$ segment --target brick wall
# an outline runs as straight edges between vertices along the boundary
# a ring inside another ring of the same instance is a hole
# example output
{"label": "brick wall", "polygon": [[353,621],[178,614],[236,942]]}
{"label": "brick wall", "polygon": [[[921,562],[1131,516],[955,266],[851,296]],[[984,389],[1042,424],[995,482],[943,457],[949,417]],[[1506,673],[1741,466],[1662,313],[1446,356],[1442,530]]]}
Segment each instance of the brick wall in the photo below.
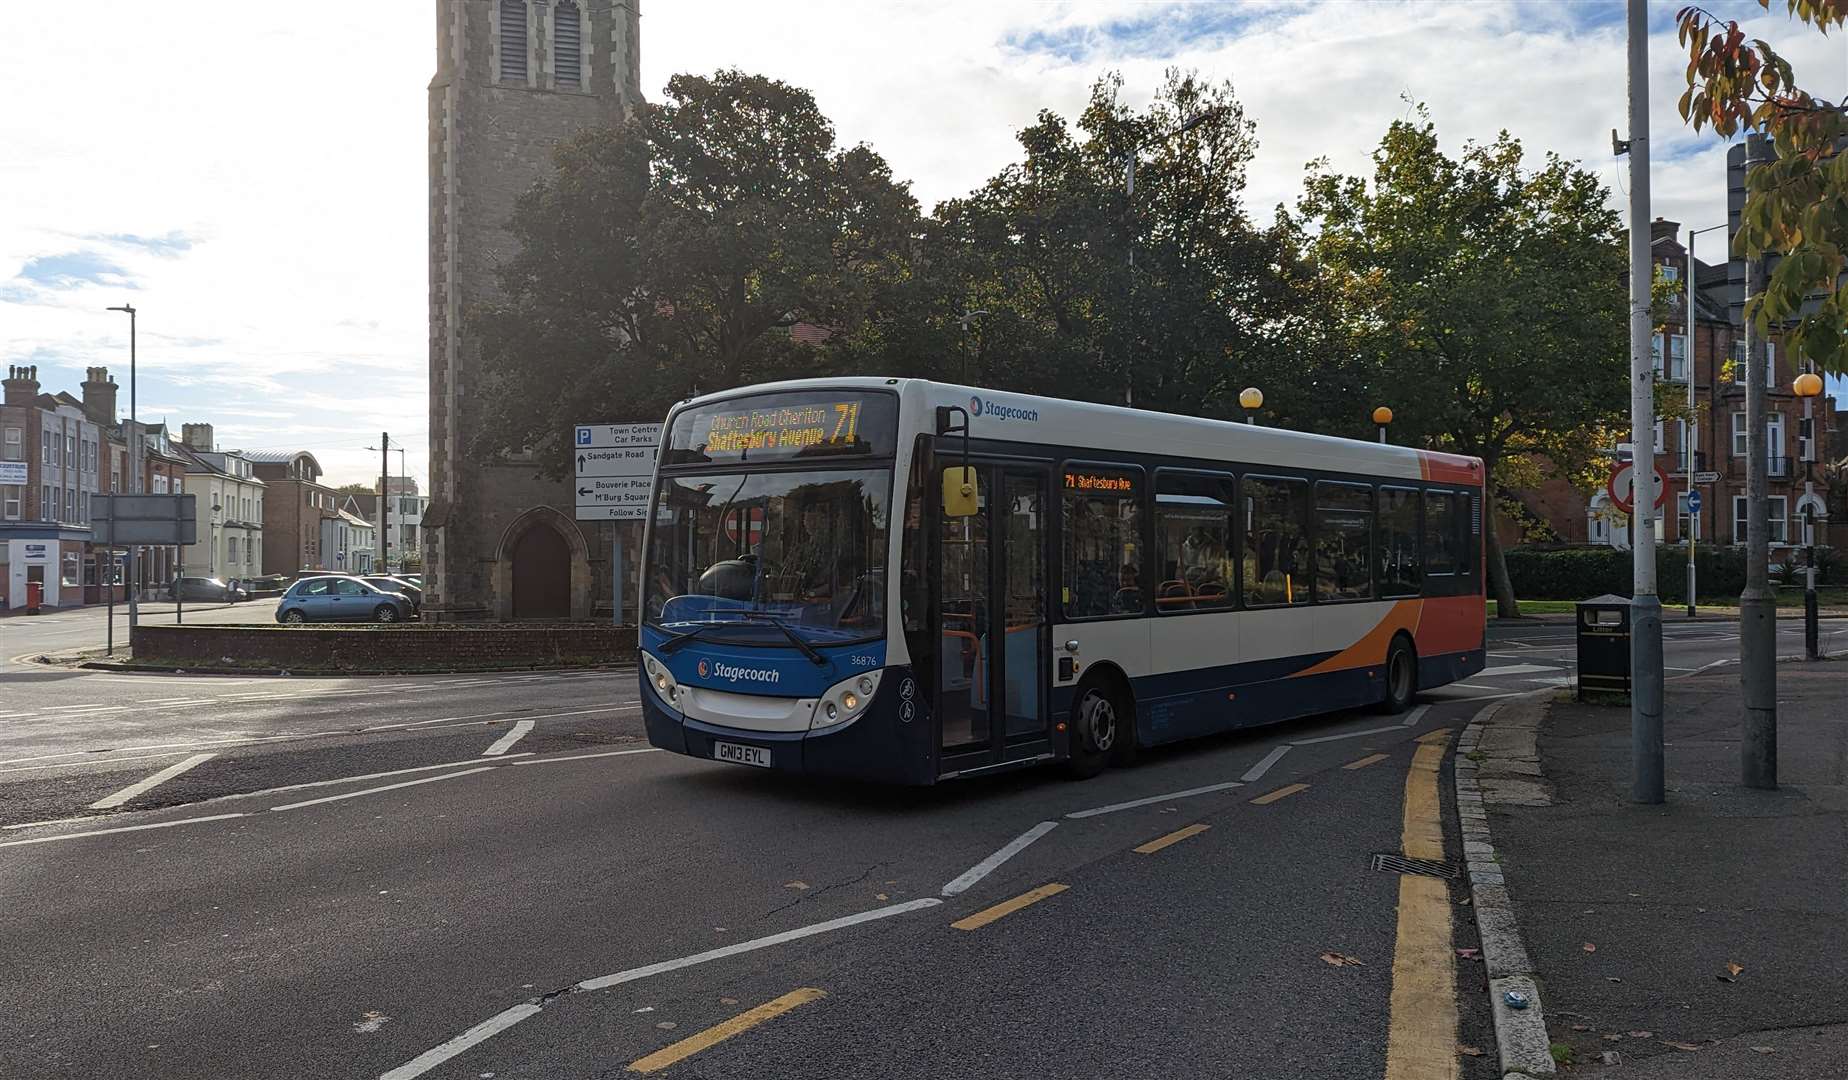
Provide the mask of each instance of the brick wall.
{"label": "brick wall", "polygon": [[572,667],[633,662],[638,646],[634,629],[582,624],[495,626],[308,627],[142,625],[132,631],[131,646],[135,662],[197,669],[210,668],[280,669],[296,673],[389,671],[396,672],[462,671]]}

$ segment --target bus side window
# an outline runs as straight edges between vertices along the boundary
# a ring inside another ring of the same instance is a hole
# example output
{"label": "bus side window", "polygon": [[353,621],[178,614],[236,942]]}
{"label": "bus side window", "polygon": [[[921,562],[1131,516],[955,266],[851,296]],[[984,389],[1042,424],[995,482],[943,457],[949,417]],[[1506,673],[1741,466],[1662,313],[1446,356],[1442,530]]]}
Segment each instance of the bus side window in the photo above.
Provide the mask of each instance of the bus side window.
{"label": "bus side window", "polygon": [[1364,484],[1321,482],[1316,485],[1316,598],[1322,601],[1335,600],[1368,599],[1372,597],[1372,489]]}
{"label": "bus side window", "polygon": [[1375,547],[1380,566],[1377,574],[1380,598],[1417,597],[1422,589],[1423,565],[1420,550],[1420,492],[1415,489],[1383,486],[1378,489],[1377,533]]}
{"label": "bus side window", "polygon": [[1241,477],[1242,496],[1245,504],[1245,533],[1243,581],[1248,606],[1280,606],[1308,604],[1310,595],[1310,569],[1306,524],[1308,509],[1308,485],[1304,480]]}
{"label": "bus side window", "polygon": [[1467,528],[1466,516],[1458,513],[1458,496],[1451,491],[1426,491],[1425,496],[1425,540],[1424,544],[1425,572],[1428,577],[1453,576],[1459,572],[1459,556],[1458,545],[1460,529]]}
{"label": "bus side window", "polygon": [[1141,476],[1140,469],[1069,464],[1065,467],[1062,497],[1063,537],[1064,610],[1067,618],[1087,618],[1144,613],[1146,589],[1141,579]]}

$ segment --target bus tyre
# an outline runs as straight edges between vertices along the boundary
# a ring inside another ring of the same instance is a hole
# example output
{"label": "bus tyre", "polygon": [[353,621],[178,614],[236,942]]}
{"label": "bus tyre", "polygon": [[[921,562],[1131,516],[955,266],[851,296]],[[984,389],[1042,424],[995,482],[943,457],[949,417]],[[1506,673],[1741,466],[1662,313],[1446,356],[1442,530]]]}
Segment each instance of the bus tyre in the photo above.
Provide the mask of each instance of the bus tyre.
{"label": "bus tyre", "polygon": [[1073,779],[1087,779],[1100,774],[1121,751],[1122,744],[1133,739],[1129,725],[1129,714],[1119,694],[1107,683],[1098,680],[1081,688],[1073,712],[1070,736],[1070,758],[1066,770]]}
{"label": "bus tyre", "polygon": [[1388,714],[1404,713],[1410,707],[1417,688],[1417,659],[1412,644],[1404,635],[1397,635],[1392,640],[1385,660],[1385,689],[1384,696],[1378,707],[1381,712]]}

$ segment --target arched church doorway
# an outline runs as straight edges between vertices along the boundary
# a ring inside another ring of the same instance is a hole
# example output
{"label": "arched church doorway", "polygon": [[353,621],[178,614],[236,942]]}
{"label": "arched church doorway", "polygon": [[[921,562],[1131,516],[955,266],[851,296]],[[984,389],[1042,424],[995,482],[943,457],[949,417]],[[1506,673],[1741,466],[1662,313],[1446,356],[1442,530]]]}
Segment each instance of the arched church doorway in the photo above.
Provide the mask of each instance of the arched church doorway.
{"label": "arched church doorway", "polygon": [[565,537],[547,523],[538,522],[525,530],[516,541],[511,552],[512,574],[512,618],[522,620],[530,619],[563,620],[570,618],[571,553]]}

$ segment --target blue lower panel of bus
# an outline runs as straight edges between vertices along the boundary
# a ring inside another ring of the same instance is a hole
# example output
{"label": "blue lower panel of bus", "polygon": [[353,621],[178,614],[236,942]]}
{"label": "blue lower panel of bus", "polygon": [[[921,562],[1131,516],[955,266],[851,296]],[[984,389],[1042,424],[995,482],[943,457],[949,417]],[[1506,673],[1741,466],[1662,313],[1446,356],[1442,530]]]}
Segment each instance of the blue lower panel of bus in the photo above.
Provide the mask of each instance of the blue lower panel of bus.
{"label": "blue lower panel of bus", "polygon": [[[1309,675],[1295,674],[1327,659],[1332,653],[1265,660],[1133,678],[1139,744],[1149,746],[1377,703],[1385,696],[1384,673],[1381,667],[1345,669]],[[1418,689],[1446,684],[1483,670],[1486,652],[1473,650],[1419,658]],[[1056,716],[1070,715],[1076,687],[1062,687],[1054,691],[1052,702]]]}
{"label": "blue lower panel of bus", "polygon": [[[688,719],[665,708],[644,683],[643,710],[648,740],[655,747],[716,761],[716,744],[727,743],[768,749],[773,770],[906,784],[928,784],[935,781],[932,728],[922,694],[917,693],[909,666],[886,668],[883,685],[862,715],[840,726],[811,731],[785,733],[735,730]],[[907,683],[914,688],[909,696],[902,692]]]}

